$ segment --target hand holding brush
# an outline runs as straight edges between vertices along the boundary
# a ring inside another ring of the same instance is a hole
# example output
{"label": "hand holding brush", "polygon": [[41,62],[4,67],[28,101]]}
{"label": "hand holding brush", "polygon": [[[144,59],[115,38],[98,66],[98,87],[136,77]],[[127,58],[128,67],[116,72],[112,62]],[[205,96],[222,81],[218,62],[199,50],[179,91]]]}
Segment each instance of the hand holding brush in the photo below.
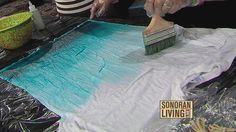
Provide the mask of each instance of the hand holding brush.
{"label": "hand holding brush", "polygon": [[145,53],[146,55],[150,55],[160,51],[169,47],[173,46],[175,42],[175,38],[176,34],[174,27],[174,23],[172,22],[167,21],[162,18],[162,13],[161,9],[162,9],[161,3],[157,3],[160,1],[156,0],[154,4],[155,8],[153,11],[152,18],[150,23],[144,31],[143,34],[143,38],[145,46]]}
{"label": "hand holding brush", "polygon": [[163,16],[167,13],[171,13],[172,14],[185,7],[190,6],[196,6],[201,4],[206,1],[211,1],[209,0],[147,0],[144,6],[148,16],[153,18],[152,19],[150,23],[143,33],[143,38],[145,46],[145,53],[146,55],[150,55],[165,49],[174,45],[175,41],[176,33],[174,29],[174,24],[175,23],[164,20],[161,16]]}

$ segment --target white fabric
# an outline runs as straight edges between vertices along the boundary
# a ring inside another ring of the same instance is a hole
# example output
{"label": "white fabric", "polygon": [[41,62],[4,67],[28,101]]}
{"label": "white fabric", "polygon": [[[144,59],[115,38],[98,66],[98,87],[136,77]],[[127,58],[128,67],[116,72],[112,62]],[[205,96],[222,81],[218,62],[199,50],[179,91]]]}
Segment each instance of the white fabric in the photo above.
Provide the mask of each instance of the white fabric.
{"label": "white fabric", "polygon": [[78,132],[82,131],[95,132],[138,132],[143,131],[147,132],[162,131],[169,131],[166,125],[170,125],[176,121],[174,120],[163,120],[159,119],[159,100],[183,99],[184,93],[188,88],[188,84],[192,84],[197,85],[218,76],[229,68],[236,55],[236,30],[232,29],[201,29],[197,28],[193,29],[185,29],[176,25],[176,29],[178,33],[177,41],[177,45],[152,56],[146,57],[140,52],[134,53],[126,53],[133,57],[133,61],[139,61],[143,63],[142,72],[135,78],[126,79],[131,81],[126,82],[118,84],[111,84],[103,83],[90,100],[75,113],[67,114],[61,122],[59,129],[60,132]]}

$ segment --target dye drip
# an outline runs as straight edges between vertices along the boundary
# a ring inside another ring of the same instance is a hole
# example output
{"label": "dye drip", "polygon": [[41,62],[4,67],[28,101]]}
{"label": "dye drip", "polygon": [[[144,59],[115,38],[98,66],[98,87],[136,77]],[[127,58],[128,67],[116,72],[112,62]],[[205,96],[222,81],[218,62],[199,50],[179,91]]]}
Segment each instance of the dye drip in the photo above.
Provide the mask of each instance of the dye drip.
{"label": "dye drip", "polygon": [[0,50],[0,59],[3,59],[6,55],[6,54],[5,50],[1,49]]}

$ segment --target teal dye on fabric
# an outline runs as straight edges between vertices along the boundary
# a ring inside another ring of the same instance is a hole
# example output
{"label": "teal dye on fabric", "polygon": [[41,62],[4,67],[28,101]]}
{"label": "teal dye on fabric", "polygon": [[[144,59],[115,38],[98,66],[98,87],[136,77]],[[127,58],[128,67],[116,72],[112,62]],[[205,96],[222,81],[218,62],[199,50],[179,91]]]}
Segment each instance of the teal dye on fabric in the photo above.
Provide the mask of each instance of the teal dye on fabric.
{"label": "teal dye on fabric", "polygon": [[33,54],[21,60],[1,71],[0,76],[3,79],[26,90],[50,109],[62,116],[64,112],[73,111],[89,100],[89,97],[93,95],[94,91],[98,89],[101,84],[108,83],[115,85],[126,78],[126,76],[136,76],[134,75],[139,69],[139,65],[137,64],[128,63],[124,62],[124,56],[132,52],[139,51],[143,51],[142,33],[143,27],[100,22],[92,21],[88,21],[62,36],[51,43],[43,47]]}

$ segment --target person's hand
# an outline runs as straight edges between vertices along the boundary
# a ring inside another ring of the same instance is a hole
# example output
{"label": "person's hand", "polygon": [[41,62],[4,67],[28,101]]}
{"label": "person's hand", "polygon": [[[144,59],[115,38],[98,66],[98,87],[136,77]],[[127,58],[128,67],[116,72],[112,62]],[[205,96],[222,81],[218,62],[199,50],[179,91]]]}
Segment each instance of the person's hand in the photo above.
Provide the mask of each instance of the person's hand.
{"label": "person's hand", "polygon": [[189,0],[146,0],[146,2],[144,6],[144,7],[146,11],[148,16],[151,17],[154,13],[155,9],[157,8],[162,12],[159,12],[163,15],[166,15],[164,14],[168,13],[172,14],[185,7],[188,6],[189,2]]}
{"label": "person's hand", "polygon": [[105,14],[109,7],[112,2],[112,0],[94,0],[92,7],[90,11],[91,15],[90,13],[90,19],[93,19],[95,16],[100,17],[98,16],[103,16]]}

